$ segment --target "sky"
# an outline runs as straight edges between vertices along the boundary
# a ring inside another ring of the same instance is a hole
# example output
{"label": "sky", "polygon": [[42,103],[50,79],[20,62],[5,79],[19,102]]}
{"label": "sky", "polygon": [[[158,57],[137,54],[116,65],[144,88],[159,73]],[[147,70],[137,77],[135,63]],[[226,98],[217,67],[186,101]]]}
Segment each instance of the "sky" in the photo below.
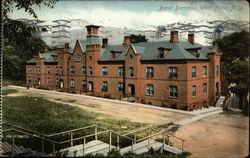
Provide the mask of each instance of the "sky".
{"label": "sky", "polygon": [[[93,24],[118,27],[131,27],[151,25],[161,25],[170,24],[176,22],[202,21],[223,20],[234,20],[249,21],[249,6],[246,0],[238,0],[234,1],[230,0],[206,1],[201,0],[197,1],[191,0],[187,2],[183,0],[175,1],[171,0],[161,1],[114,1],[64,1],[66,0],[57,2],[53,9],[42,6],[40,9],[36,6],[33,7],[40,20],[45,20],[49,21],[59,19],[81,19],[86,20]],[[10,17],[15,19],[22,18],[32,19],[32,16],[22,10],[15,10],[10,15]]]}
{"label": "sky", "polygon": [[[154,26],[165,26],[174,23],[189,23],[201,25],[208,25],[207,21],[222,20],[237,20],[247,22],[249,23],[249,3],[245,0],[188,0],[190,1],[182,0],[166,0],[156,1],[152,0],[136,1],[119,1],[117,0],[95,1],[59,0],[55,5],[53,9],[43,6],[40,7],[36,6],[32,7],[38,15],[38,19],[47,21],[42,24],[52,24],[53,20],[63,19],[65,20],[80,19],[88,21],[90,24],[104,26],[123,28],[128,28],[140,30],[143,29],[147,30],[148,29],[157,28]],[[17,19],[21,18],[32,19],[34,18],[23,10],[15,10],[9,15],[10,18]],[[212,41],[208,39],[201,32],[196,37],[198,43],[207,44]]]}

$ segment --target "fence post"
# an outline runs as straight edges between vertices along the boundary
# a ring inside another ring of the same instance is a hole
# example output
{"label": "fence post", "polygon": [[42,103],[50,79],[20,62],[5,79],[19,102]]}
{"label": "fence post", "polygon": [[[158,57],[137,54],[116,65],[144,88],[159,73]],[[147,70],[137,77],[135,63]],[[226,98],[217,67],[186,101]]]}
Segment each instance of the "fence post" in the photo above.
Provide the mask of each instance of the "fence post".
{"label": "fence post", "polygon": [[184,148],[184,140],[182,140],[182,152]]}
{"label": "fence post", "polygon": [[14,147],[15,143],[14,136],[14,132],[12,130],[12,154],[13,158],[15,154]]}
{"label": "fence post", "polygon": [[85,153],[85,147],[86,139],[84,137],[83,142],[83,157]]}
{"label": "fence post", "polygon": [[70,132],[71,145],[72,148],[73,145],[73,132]]}
{"label": "fence post", "polygon": [[42,141],[42,153],[44,153],[44,139],[42,138],[41,137]]}
{"label": "fence post", "polygon": [[55,157],[55,143],[53,141],[53,148],[52,146],[53,149],[52,156]]}
{"label": "fence post", "polygon": [[95,140],[97,140],[98,139],[96,134],[97,132],[97,126],[95,126]]}
{"label": "fence post", "polygon": [[133,152],[134,147],[134,143],[132,139],[131,149]]}
{"label": "fence post", "polygon": [[163,148],[165,144],[165,133],[163,133]]}
{"label": "fence post", "polygon": [[134,144],[136,144],[136,133],[134,136]]}
{"label": "fence post", "polygon": [[120,146],[119,141],[120,143],[119,139],[119,135],[117,135],[117,150],[119,150],[119,144]]}
{"label": "fence post", "polygon": [[112,134],[110,130],[109,133],[109,151],[111,151],[111,147],[112,143],[111,145],[112,141]]}
{"label": "fence post", "polygon": [[[150,149],[150,138],[148,137],[148,149]],[[148,136],[150,135],[149,128],[148,130]]]}

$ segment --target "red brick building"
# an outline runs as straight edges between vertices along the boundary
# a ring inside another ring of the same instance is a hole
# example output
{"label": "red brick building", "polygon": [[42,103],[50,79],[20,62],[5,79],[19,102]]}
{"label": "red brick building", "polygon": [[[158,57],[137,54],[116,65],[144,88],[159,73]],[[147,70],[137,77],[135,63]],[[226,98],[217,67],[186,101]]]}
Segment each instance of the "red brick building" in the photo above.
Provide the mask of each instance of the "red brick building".
{"label": "red brick building", "polygon": [[136,102],[174,108],[190,110],[213,105],[220,95],[220,55],[217,49],[210,47],[203,46],[195,42],[194,34],[188,34],[188,41],[179,41],[178,31],[171,31],[171,35],[170,40],[163,41],[131,44],[130,36],[125,36],[122,44],[118,45],[108,45],[108,39],[101,39],[98,35],[99,26],[90,25],[86,26],[88,33],[86,41],[77,41],[73,49],[69,49],[69,44],[65,44],[64,48],[59,48],[56,50],[50,50],[46,46],[44,52],[39,53],[36,57],[27,62],[26,69],[27,83],[29,87],[43,88],[51,90],[65,91],[71,93],[86,94],[101,97],[120,99],[128,98]]}

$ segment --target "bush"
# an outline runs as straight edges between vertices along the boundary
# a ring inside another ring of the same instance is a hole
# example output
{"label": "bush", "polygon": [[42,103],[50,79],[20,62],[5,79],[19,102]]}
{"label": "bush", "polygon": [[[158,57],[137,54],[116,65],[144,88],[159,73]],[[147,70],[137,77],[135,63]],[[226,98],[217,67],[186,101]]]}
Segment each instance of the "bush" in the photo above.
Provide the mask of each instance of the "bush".
{"label": "bush", "polygon": [[188,106],[186,105],[182,106],[179,108],[182,110],[188,110]]}
{"label": "bush", "polygon": [[170,107],[174,109],[177,109],[177,104],[175,103],[173,104],[171,104]]}

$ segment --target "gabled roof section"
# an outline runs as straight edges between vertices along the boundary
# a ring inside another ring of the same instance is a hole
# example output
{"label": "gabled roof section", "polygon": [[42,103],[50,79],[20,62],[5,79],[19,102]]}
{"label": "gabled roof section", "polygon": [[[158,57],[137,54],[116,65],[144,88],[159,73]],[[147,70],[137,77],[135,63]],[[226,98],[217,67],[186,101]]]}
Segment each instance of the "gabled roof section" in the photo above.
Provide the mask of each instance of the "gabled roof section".
{"label": "gabled roof section", "polygon": [[[140,54],[142,55],[141,60],[208,60],[207,55],[207,53],[212,51],[213,50],[208,47],[206,47],[199,44],[198,43],[192,44],[188,42],[182,42],[184,41],[176,42],[172,43],[168,41],[160,41],[156,42],[145,42],[133,44],[132,46],[135,51],[136,54]],[[106,48],[102,48],[101,51],[101,56],[100,61],[111,61],[120,60],[124,61],[125,59],[125,54],[127,53],[128,49],[129,46],[119,45],[112,45],[114,46],[109,46]],[[159,58],[159,48],[169,50],[169,53],[163,58]],[[112,51],[121,51],[122,53],[117,58],[113,59],[112,56]],[[190,49],[197,49],[199,55],[197,57],[193,55],[189,52],[187,50]]]}
{"label": "gabled roof section", "polygon": [[26,62],[27,64],[31,64],[36,63],[36,62],[35,58],[33,58]]}
{"label": "gabled roof section", "polygon": [[[84,40],[78,40],[77,38],[77,41],[79,44],[83,53],[86,53],[86,43],[88,43]],[[75,46],[76,48],[76,45]],[[74,49],[75,49],[75,48],[74,47]]]}
{"label": "gabled roof section", "polygon": [[[49,62],[47,63],[52,62],[56,62],[53,57],[53,56],[57,56],[58,55],[57,50],[52,50],[47,52],[41,53],[38,54],[38,55],[41,59],[45,59],[45,62]],[[29,60],[28,62],[30,62]]]}

